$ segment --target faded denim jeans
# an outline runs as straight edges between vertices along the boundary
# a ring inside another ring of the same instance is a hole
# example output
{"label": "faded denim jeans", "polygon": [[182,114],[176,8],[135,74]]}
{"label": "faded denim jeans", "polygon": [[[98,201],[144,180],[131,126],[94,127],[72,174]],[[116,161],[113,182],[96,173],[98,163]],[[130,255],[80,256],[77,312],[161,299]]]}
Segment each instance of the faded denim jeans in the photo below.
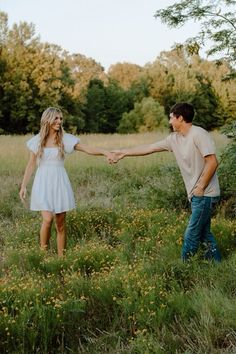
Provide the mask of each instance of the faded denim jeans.
{"label": "faded denim jeans", "polygon": [[210,230],[211,224],[211,214],[214,207],[215,203],[219,201],[219,197],[193,196],[191,199],[191,211],[192,211],[188,225],[186,229],[184,237],[184,241],[182,249],[182,258],[184,261],[196,253],[200,245],[204,245],[206,251],[204,257],[206,259],[213,259],[218,262],[222,259],[214,236]]}

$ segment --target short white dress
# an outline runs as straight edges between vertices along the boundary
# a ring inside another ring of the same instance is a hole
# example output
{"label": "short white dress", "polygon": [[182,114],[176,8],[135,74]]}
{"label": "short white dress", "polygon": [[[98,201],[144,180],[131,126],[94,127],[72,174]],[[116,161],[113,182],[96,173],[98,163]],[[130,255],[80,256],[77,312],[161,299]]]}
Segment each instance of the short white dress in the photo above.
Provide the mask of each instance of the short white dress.
{"label": "short white dress", "polygon": [[[64,166],[64,159],[60,157],[58,147],[45,147],[41,158],[37,161],[38,165],[33,184],[31,194],[30,209],[34,211],[49,211],[55,213],[65,212],[75,208],[75,200],[70,181]],[[64,149],[64,153],[72,153],[76,144],[80,142],[80,139],[68,133],[64,133],[63,139]],[[28,140],[26,144],[28,149],[36,154],[38,151],[40,138],[39,134]]]}

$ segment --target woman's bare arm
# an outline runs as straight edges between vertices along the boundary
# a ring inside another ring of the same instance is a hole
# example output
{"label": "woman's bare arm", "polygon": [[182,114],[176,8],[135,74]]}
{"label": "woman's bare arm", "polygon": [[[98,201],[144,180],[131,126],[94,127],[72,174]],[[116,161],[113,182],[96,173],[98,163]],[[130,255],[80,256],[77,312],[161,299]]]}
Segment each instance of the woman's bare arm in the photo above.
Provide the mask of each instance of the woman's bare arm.
{"label": "woman's bare arm", "polygon": [[30,152],[30,155],[29,160],[27,164],[23,178],[21,185],[21,188],[19,194],[21,200],[24,201],[24,200],[26,196],[26,187],[34,171],[36,164],[36,155],[32,152]]}

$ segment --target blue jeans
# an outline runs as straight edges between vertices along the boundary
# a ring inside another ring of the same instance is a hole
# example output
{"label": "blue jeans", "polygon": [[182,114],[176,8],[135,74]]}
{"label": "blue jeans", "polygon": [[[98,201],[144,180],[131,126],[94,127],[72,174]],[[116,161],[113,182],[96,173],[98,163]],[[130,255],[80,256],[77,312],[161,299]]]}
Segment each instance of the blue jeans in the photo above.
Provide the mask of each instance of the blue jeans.
{"label": "blue jeans", "polygon": [[196,253],[201,243],[206,247],[206,251],[204,257],[206,259],[213,259],[218,262],[222,259],[214,235],[210,232],[211,220],[211,213],[215,203],[219,200],[219,197],[193,196],[191,200],[191,211],[192,211],[188,225],[186,229],[184,237],[184,241],[182,249],[182,259],[185,261],[192,255]]}

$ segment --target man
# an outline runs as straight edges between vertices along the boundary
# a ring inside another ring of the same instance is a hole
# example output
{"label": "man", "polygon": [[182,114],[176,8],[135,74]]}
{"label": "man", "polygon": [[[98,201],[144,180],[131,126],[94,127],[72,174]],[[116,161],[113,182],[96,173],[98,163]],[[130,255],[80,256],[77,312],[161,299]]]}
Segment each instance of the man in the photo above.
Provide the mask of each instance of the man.
{"label": "man", "polygon": [[173,132],[163,140],[153,144],[145,145],[127,149],[117,150],[113,152],[113,159],[111,162],[116,163],[121,159],[128,156],[141,156],[163,151],[169,151],[174,153],[183,178],[190,203],[192,212],[184,236],[184,240],[182,250],[182,260],[187,260],[191,255],[195,254],[201,243],[206,246],[205,258],[220,261],[221,257],[214,235],[210,232],[211,216],[211,211],[214,204],[219,200],[220,190],[216,171],[218,164],[215,153],[214,145],[208,132],[202,128],[192,124],[194,113],[194,109],[192,105],[187,103],[177,103],[170,110],[169,122],[173,129]]}

